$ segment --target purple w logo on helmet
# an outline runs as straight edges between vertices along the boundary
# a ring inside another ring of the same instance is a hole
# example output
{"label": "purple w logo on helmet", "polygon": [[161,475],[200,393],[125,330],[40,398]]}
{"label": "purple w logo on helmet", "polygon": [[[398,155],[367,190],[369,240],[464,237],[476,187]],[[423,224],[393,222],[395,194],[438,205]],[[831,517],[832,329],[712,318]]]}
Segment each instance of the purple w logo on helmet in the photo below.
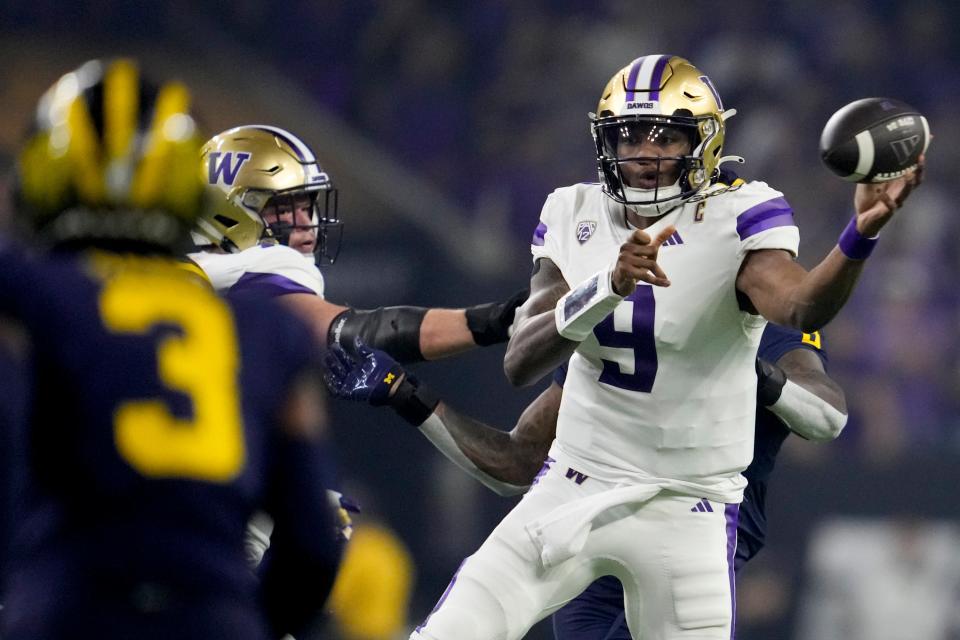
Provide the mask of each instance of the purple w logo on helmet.
{"label": "purple w logo on helmet", "polygon": [[[221,177],[224,184],[232,186],[244,162],[251,158],[251,154],[247,152],[239,152],[235,154],[232,152],[220,153],[222,152],[213,152],[209,154],[208,167],[208,180],[210,184],[215,184],[220,181]],[[234,154],[236,158],[236,162],[234,164]]]}

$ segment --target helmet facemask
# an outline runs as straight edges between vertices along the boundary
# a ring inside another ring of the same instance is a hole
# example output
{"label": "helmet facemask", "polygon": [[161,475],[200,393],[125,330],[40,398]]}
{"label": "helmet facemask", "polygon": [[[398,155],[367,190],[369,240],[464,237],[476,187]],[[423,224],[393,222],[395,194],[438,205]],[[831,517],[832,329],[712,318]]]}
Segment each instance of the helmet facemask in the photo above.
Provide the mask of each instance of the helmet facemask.
{"label": "helmet facemask", "polygon": [[338,256],[342,234],[342,223],[338,215],[338,193],[336,188],[330,187],[325,189],[313,190],[305,190],[301,189],[278,193],[267,201],[261,212],[266,228],[265,237],[295,249],[300,252],[312,254],[316,266],[328,266],[333,264]]}
{"label": "helmet facemask", "polygon": [[697,124],[694,118],[626,116],[593,123],[593,133],[597,147],[598,163],[608,194],[616,201],[626,205],[641,215],[656,216],[665,213],[693,194],[697,189],[691,186],[689,176],[703,175],[702,159],[692,154],[699,136]]}

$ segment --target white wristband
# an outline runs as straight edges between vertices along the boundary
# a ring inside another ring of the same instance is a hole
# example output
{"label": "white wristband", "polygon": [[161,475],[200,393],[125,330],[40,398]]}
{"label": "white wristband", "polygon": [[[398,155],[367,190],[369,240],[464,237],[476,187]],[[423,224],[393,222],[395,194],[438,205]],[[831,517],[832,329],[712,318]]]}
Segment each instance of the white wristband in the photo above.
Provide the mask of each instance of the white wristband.
{"label": "white wristband", "polygon": [[555,308],[555,321],[559,335],[576,342],[581,342],[592,333],[594,327],[611,313],[624,298],[613,291],[611,280],[613,267],[606,267],[590,277],[559,299]]}

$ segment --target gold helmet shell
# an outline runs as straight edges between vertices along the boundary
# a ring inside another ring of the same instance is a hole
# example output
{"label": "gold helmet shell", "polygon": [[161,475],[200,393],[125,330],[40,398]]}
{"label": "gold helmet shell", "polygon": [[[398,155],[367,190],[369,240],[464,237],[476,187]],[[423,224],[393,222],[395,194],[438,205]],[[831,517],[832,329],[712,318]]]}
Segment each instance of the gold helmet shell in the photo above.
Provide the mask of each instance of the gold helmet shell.
{"label": "gold helmet shell", "polygon": [[325,209],[321,217],[329,220],[329,193],[335,191],[328,175],[319,165],[313,152],[302,140],[281,128],[264,125],[243,125],[217,134],[205,144],[201,152],[201,169],[210,197],[210,206],[201,216],[194,231],[195,243],[214,245],[228,252],[242,251],[272,236],[261,214],[270,200],[279,195],[306,192],[318,203],[317,194],[324,192]]}
{"label": "gold helmet shell", "polygon": [[16,183],[17,216],[42,239],[57,245],[67,242],[136,244],[171,250],[179,246],[202,208],[203,186],[194,169],[202,140],[190,114],[190,95],[185,85],[174,81],[156,85],[141,75],[138,64],[132,59],[93,60],[62,76],[40,99],[31,133],[17,156]]}
{"label": "gold helmet shell", "polygon": [[628,197],[619,167],[626,159],[618,157],[611,142],[617,128],[635,122],[646,122],[686,128],[691,141],[690,154],[679,158],[683,166],[679,183],[679,192],[670,197],[682,203],[717,177],[725,134],[724,111],[721,98],[708,77],[684,58],[667,55],[646,55],[638,58],[615,73],[604,89],[595,114],[591,118],[591,129],[596,145],[599,174],[605,193],[615,200],[625,204],[634,204]]}

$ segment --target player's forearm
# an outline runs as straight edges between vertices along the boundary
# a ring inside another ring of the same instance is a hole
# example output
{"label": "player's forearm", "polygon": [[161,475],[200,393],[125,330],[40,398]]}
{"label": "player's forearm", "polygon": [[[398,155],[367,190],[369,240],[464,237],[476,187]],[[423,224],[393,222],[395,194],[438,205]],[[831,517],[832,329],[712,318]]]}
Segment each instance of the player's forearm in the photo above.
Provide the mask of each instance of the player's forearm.
{"label": "player's forearm", "polygon": [[[364,344],[359,349],[361,361],[353,361],[342,350],[334,349],[327,360],[329,371],[328,386],[336,396],[363,399],[377,406],[389,406],[403,419],[418,429],[437,449],[458,466],[497,493],[503,495],[512,495],[522,492],[526,486],[522,479],[518,487],[510,483],[512,475],[501,471],[509,468],[508,457],[513,452],[509,435],[461,415],[443,404],[438,396],[414,376],[404,370],[386,353],[368,349]],[[361,371],[373,372],[358,378],[355,374]],[[365,381],[372,379],[376,381],[371,387]]]}
{"label": "player's forearm", "polygon": [[534,383],[568,360],[579,343],[565,338],[559,335],[555,319],[554,308],[527,319],[517,328],[508,345],[504,360],[504,371],[509,381],[516,386],[526,386]]}
{"label": "player's forearm", "polygon": [[754,310],[772,322],[807,332],[815,331],[830,321],[843,306],[851,294],[863,267],[863,260],[851,260],[835,248],[822,262],[809,272],[788,257],[785,252],[764,250],[751,253],[742,267],[737,282],[737,290],[746,295]]}
{"label": "player's forearm", "polygon": [[450,356],[477,346],[473,334],[468,326],[465,309],[429,309],[411,306],[397,306],[366,310],[347,309],[336,317],[330,325],[328,344],[337,344],[350,351],[355,340],[359,338],[367,345],[388,352],[401,363],[417,362]]}
{"label": "player's forearm", "polygon": [[819,330],[832,320],[846,303],[853,291],[864,266],[864,260],[852,260],[844,255],[836,246],[822,262],[809,272],[797,285],[793,292],[788,309],[790,325],[804,332],[811,332]]}
{"label": "player's forearm", "polygon": [[420,336],[420,349],[425,358],[430,360],[449,356],[477,346],[488,346],[502,343],[508,341],[510,328],[514,321],[516,309],[528,298],[529,289],[521,289],[505,300],[479,304],[463,309],[430,309],[423,320]]}
{"label": "player's forearm", "polygon": [[847,422],[847,414],[840,411],[825,400],[801,386],[788,380],[778,401],[768,409],[784,422],[791,431],[809,440],[824,442],[832,440],[839,436]]}
{"label": "player's forearm", "polygon": [[404,363],[423,361],[424,355],[421,350],[421,327],[428,310],[420,307],[400,306],[396,307],[384,307],[372,310],[347,309],[334,318],[329,329],[328,344],[340,346],[349,352],[353,352],[353,345],[358,337],[366,344],[390,353],[397,361]]}
{"label": "player's forearm", "polygon": [[758,402],[773,413],[792,431],[807,439],[817,441],[829,441],[839,436],[847,421],[845,398],[842,389],[822,371],[792,371],[788,373],[782,368],[762,360],[759,363]]}
{"label": "player's forearm", "polygon": [[462,414],[441,403],[435,413],[446,431],[456,444],[458,452],[468,460],[473,469],[468,468],[453,456],[445,453],[456,463],[487,486],[503,496],[522,492],[532,482],[546,453],[541,446],[520,441],[511,433],[496,429]]}
{"label": "player's forearm", "polygon": [[433,360],[451,356],[473,348],[477,345],[467,323],[465,309],[438,309],[434,308],[427,311],[422,320],[419,336],[419,349],[424,359]]}
{"label": "player's forearm", "polygon": [[821,401],[841,413],[846,414],[847,410],[844,394],[840,386],[824,373],[820,372],[787,372],[787,380],[795,384],[816,397]]}
{"label": "player's forearm", "polygon": [[387,352],[399,362],[406,363],[437,359],[454,355],[478,346],[486,346],[506,342],[516,307],[526,298],[527,293],[525,289],[516,293],[505,301],[480,304],[463,309],[447,309],[406,306],[385,307],[372,310],[346,309],[329,324],[328,345],[337,344],[351,352],[355,341],[358,337],[367,345]]}

